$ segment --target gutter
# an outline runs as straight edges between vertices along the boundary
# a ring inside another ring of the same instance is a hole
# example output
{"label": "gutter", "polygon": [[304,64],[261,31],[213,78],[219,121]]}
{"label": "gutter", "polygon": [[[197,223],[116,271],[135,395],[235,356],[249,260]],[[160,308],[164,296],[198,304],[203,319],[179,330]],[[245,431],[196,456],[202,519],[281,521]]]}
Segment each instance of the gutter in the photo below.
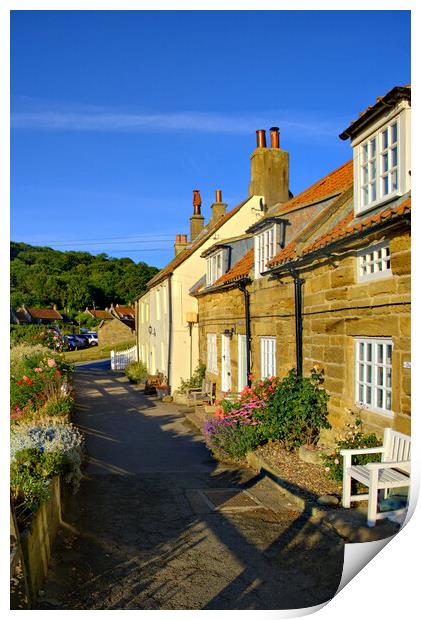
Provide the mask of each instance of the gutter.
{"label": "gutter", "polygon": [[250,292],[246,289],[246,285],[249,281],[249,279],[243,279],[238,282],[237,287],[242,291],[244,295],[245,311],[246,335],[246,360],[247,382],[248,387],[251,387],[251,377],[250,379],[251,371],[251,336],[250,313]]}

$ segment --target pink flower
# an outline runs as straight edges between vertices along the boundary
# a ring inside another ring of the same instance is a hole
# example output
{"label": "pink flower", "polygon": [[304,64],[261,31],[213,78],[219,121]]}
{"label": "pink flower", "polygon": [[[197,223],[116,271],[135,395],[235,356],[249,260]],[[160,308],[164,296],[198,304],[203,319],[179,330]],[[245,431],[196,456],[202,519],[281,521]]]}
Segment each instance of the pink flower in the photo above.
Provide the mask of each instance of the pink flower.
{"label": "pink flower", "polygon": [[35,368],[34,371],[38,373],[43,372],[42,368]]}
{"label": "pink flower", "polygon": [[53,358],[49,358],[47,361],[48,366],[51,368],[55,366],[56,364],[55,360]]}
{"label": "pink flower", "polygon": [[339,459],[335,459],[334,462],[335,464],[339,464]]}

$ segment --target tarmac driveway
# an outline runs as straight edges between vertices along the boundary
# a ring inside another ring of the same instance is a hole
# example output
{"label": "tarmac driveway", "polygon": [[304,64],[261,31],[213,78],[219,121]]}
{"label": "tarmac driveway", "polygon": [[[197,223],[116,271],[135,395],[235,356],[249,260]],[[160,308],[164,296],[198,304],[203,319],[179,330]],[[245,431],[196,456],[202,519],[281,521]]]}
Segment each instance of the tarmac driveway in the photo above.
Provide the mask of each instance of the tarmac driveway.
{"label": "tarmac driveway", "polygon": [[343,540],[296,510],[270,481],[245,468],[219,465],[212,459],[201,438],[185,421],[175,405],[162,403],[154,397],[148,397],[122,377],[100,364],[79,366],[75,378],[77,401],[75,421],[86,435],[87,456],[80,492],[67,501],[63,524],[58,535],[46,584],[40,595],[38,609],[284,609],[314,606],[333,598],[340,581],[343,562]]}

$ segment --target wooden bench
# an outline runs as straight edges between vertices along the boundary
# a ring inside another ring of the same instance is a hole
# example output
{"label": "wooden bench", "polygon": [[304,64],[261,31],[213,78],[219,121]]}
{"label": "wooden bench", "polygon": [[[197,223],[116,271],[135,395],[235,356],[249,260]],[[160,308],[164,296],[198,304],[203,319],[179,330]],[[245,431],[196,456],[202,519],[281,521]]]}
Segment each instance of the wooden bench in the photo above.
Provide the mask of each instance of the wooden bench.
{"label": "wooden bench", "polygon": [[215,399],[215,394],[216,384],[209,380],[203,379],[201,388],[191,388],[186,391],[187,398],[193,400],[193,404],[195,405],[199,403],[206,403],[212,405]]}
{"label": "wooden bench", "polygon": [[[410,456],[411,440],[409,436],[387,428],[384,432],[383,445],[375,448],[357,449],[346,449],[339,451],[343,458],[343,493],[342,504],[343,508],[349,508],[351,501],[359,501],[368,499],[368,506],[367,523],[370,528],[376,524],[376,520],[403,513],[405,509],[378,513],[378,492],[382,489],[385,498],[389,489],[410,486]],[[370,463],[363,465],[352,465],[352,455],[376,454],[382,454],[380,463]],[[368,487],[368,494],[351,495],[351,478],[353,478]]]}

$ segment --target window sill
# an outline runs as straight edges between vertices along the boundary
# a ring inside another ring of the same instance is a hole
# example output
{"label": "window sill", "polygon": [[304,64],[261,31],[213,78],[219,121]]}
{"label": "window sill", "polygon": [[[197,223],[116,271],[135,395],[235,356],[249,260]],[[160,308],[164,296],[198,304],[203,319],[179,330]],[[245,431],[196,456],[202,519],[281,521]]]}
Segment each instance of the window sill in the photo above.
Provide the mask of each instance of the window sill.
{"label": "window sill", "polygon": [[374,407],[372,407],[364,403],[360,402],[356,402],[355,405],[357,408],[361,409],[366,412],[375,414],[380,415],[383,417],[389,418],[393,418],[395,414],[394,413],[393,411],[389,411],[382,409]]}
{"label": "window sill", "polygon": [[390,194],[385,197],[374,202],[367,206],[362,207],[357,204],[355,210],[355,217],[363,216],[372,211],[383,205],[385,205],[402,196],[404,194],[398,190]]}

